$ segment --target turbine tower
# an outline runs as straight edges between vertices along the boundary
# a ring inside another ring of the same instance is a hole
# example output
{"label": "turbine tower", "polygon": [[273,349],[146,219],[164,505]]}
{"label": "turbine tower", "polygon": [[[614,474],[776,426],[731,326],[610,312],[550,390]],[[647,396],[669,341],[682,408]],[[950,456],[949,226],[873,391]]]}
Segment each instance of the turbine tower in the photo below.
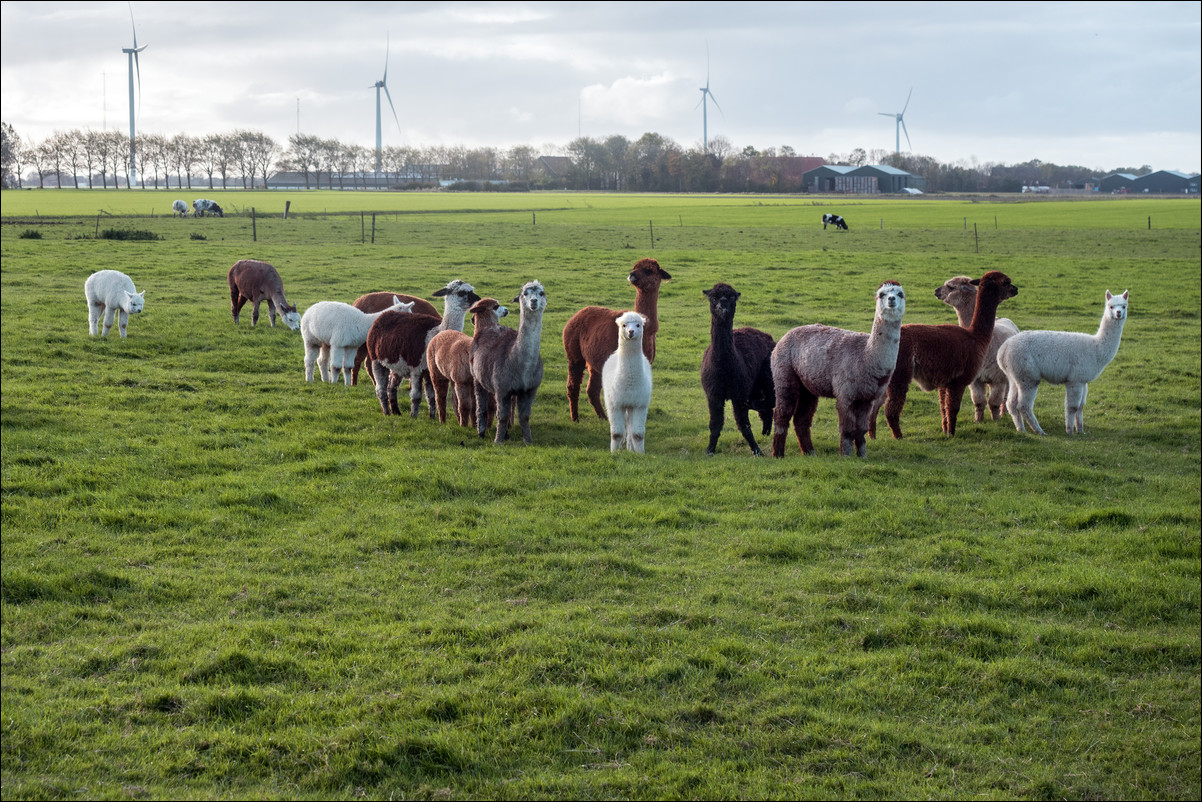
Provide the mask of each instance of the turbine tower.
{"label": "turbine tower", "polygon": [[130,4],[131,26],[133,30],[133,46],[129,48],[123,48],[122,52],[128,56],[129,68],[129,76],[128,80],[129,90],[130,150],[128,184],[129,188],[133,188],[137,184],[136,153],[135,106],[134,97],[134,81],[135,71],[137,72],[139,104],[141,95],[140,82],[140,66],[138,60],[138,54],[146,49],[149,45],[137,46],[136,29],[132,12],[132,4]]}
{"label": "turbine tower", "polygon": [[896,135],[895,149],[895,153],[900,154],[900,133],[905,130],[908,148],[912,150],[908,133],[904,121],[904,115],[905,111],[908,107],[909,100],[912,95],[912,87],[901,112],[895,113],[877,113],[880,115],[895,118],[896,124],[895,137]]}
{"label": "turbine tower", "polygon": [[383,78],[372,85],[376,92],[376,109],[375,170],[377,174],[381,172],[382,166],[382,123],[380,90],[382,89],[388,100],[389,105],[400,132],[399,121],[386,83],[388,67],[388,41],[386,37],[386,57]]}
{"label": "turbine tower", "polygon": [[706,85],[698,89],[702,94],[702,98],[699,104],[703,109],[703,152],[708,153],[708,113],[707,100],[713,100],[716,107],[721,111],[720,107],[709,88],[709,61],[708,44],[707,47],[707,70]]}

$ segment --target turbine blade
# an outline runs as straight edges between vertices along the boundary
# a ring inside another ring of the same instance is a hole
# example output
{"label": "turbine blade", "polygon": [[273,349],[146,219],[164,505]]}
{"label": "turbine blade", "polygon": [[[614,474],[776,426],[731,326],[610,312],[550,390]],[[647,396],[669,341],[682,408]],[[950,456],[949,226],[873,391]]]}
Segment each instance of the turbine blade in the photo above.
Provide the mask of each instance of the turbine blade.
{"label": "turbine blade", "polygon": [[387,87],[386,84],[383,88],[394,117],[394,121],[396,122],[398,129],[399,134],[401,130],[394,105]]}
{"label": "turbine blade", "polygon": [[[138,55],[139,51],[135,49],[133,56],[136,74],[137,75],[138,93],[138,103],[137,116],[140,120],[140,106],[142,94],[140,83],[140,65]],[[144,49],[147,46],[143,46]]]}
{"label": "turbine blade", "polygon": [[908,104],[912,95],[913,87],[912,86],[907,98],[907,99],[903,107],[901,114],[903,115],[908,107]]}
{"label": "turbine blade", "polygon": [[389,57],[389,41],[387,33],[386,36],[386,56],[385,65],[382,82],[386,83],[387,77]]}
{"label": "turbine blade", "polygon": [[897,118],[895,113],[878,113],[879,116],[885,116],[893,118]]}
{"label": "turbine blade", "polygon": [[912,150],[909,136],[903,119],[900,122],[903,133],[905,133],[907,140],[908,150]]}
{"label": "turbine blade", "polygon": [[712,93],[707,90],[707,94],[709,95],[710,100],[712,100],[724,118],[724,112],[722,112],[721,108]]}
{"label": "turbine blade", "polygon": [[134,23],[134,19],[132,11],[132,2],[126,2],[129,8],[131,19],[131,28],[133,32],[133,46],[136,51],[137,48],[136,27]]}

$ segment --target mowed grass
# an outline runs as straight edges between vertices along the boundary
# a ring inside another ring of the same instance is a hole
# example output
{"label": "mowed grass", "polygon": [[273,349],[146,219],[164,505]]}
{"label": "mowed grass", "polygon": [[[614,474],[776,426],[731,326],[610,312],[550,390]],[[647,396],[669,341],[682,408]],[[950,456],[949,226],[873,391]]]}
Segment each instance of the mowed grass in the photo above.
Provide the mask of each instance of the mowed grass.
{"label": "mowed grass", "polygon": [[[367,211],[179,221],[131,208],[99,225],[160,232],[157,243],[93,240],[94,210],[45,211],[63,199],[53,192],[4,193],[2,240],[3,695],[0,728],[4,798],[1124,798],[1198,799],[1200,784],[1200,246],[1198,201],[1134,199],[1040,203],[586,195],[334,195]],[[912,387],[901,440],[869,440],[867,460],[839,459],[833,401],[819,404],[814,457],[752,458],[729,418],[715,458],[704,457],[708,423],[698,373],[710,326],[702,290],[724,280],[743,292],[736,320],[774,335],[812,321],[867,330],[875,287],[889,277],[906,286],[908,322],[954,322],[933,292],[948,276],[1004,270],[1021,289],[1000,311],[1020,327],[1096,331],[1106,290],[1131,292],[1131,313],[1117,358],[1090,388],[1084,437],[1063,434],[1063,388],[1045,385],[1035,407],[1049,437],[1018,436],[1009,420],[976,424],[963,409],[955,439],[941,436],[936,397]],[[453,277],[507,303],[526,280],[540,279],[550,298],[541,348],[547,371],[533,414],[534,446],[497,445],[453,424],[382,416],[370,386],[304,384],[299,333],[230,321],[225,272],[240,257],[273,261],[299,308],[383,288],[428,297]],[[607,425],[589,412],[572,424],[564,396],[563,323],[582,305],[630,306],[629,266],[653,255],[674,278],[664,284],[647,455],[609,454]],[[128,272],[147,299],[126,340],[88,337],[82,281],[104,267]],[[143,193],[61,193],[112,209]],[[853,229],[823,232],[817,218],[834,203]],[[334,203],[314,192],[293,205]]]}

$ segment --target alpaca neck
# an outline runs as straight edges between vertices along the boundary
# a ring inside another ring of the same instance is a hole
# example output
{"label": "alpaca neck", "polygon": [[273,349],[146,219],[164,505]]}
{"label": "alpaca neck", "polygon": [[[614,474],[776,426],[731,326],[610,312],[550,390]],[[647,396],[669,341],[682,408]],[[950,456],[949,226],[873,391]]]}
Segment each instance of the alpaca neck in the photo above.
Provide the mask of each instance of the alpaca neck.
{"label": "alpaca neck", "polygon": [[975,303],[974,308],[970,309],[969,308],[953,307],[957,316],[958,324],[963,328],[971,328],[972,321],[975,310]]}
{"label": "alpaca neck", "polygon": [[978,293],[972,320],[969,327],[972,332],[987,339],[991,337],[996,319],[996,311],[1001,299],[983,287]]}
{"label": "alpaca neck", "polygon": [[878,314],[874,319],[868,342],[868,354],[874,354],[881,363],[891,369],[896,362],[900,341],[901,321],[891,322],[884,319]]}
{"label": "alpaca neck", "polygon": [[659,290],[657,287],[649,290],[639,290],[636,295],[634,311],[643,315],[646,319],[644,330],[644,336],[655,333],[658,329],[658,323],[657,310]]}
{"label": "alpaca neck", "polygon": [[1104,360],[1103,364],[1108,364],[1117,354],[1126,317],[1115,320],[1108,308],[1102,319],[1098,332],[1093,338],[1098,347],[1099,357]]}
{"label": "alpaca neck", "polygon": [[525,361],[531,362],[538,358],[541,338],[542,318],[542,312],[529,312],[523,308],[521,314],[515,347],[515,352]]}
{"label": "alpaca neck", "polygon": [[454,308],[449,306],[444,309],[444,314],[441,324],[437,327],[436,331],[440,331],[449,330],[462,332],[466,317],[466,309]]}
{"label": "alpaca neck", "polygon": [[734,351],[733,344],[733,318],[723,319],[711,315],[711,352],[716,357],[725,357],[733,355]]}

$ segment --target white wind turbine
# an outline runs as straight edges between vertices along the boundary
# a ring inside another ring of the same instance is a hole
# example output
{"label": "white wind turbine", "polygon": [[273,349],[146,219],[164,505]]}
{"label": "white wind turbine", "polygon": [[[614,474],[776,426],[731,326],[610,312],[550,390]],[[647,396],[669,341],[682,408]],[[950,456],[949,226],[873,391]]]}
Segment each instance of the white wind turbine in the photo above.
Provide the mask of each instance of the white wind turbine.
{"label": "white wind turbine", "polygon": [[375,169],[376,173],[381,172],[382,164],[382,126],[380,89],[382,89],[388,101],[400,133],[399,121],[386,83],[388,67],[388,41],[386,37],[386,57],[383,78],[372,85],[376,92],[376,126]]}
{"label": "white wind turbine", "polygon": [[699,104],[703,109],[703,152],[708,153],[708,114],[707,99],[712,100],[721,113],[721,109],[709,88],[709,53],[707,44],[707,70],[706,85],[698,89],[702,94],[702,98]]}
{"label": "white wind turbine", "polygon": [[906,135],[908,148],[912,150],[908,133],[904,121],[904,115],[905,111],[908,107],[909,100],[912,95],[912,87],[901,112],[895,113],[877,113],[880,115],[895,118],[896,124],[895,137],[896,135],[895,152],[900,154],[900,134],[904,131]]}
{"label": "white wind turbine", "polygon": [[137,46],[136,29],[132,12],[132,4],[130,4],[131,26],[133,30],[133,47],[121,49],[128,56],[129,68],[129,109],[130,131],[129,139],[130,151],[128,185],[131,188],[137,184],[136,154],[135,106],[134,99],[134,81],[135,71],[137,72],[139,104],[141,95],[140,80],[140,66],[138,62],[138,54],[146,49],[149,45]]}

